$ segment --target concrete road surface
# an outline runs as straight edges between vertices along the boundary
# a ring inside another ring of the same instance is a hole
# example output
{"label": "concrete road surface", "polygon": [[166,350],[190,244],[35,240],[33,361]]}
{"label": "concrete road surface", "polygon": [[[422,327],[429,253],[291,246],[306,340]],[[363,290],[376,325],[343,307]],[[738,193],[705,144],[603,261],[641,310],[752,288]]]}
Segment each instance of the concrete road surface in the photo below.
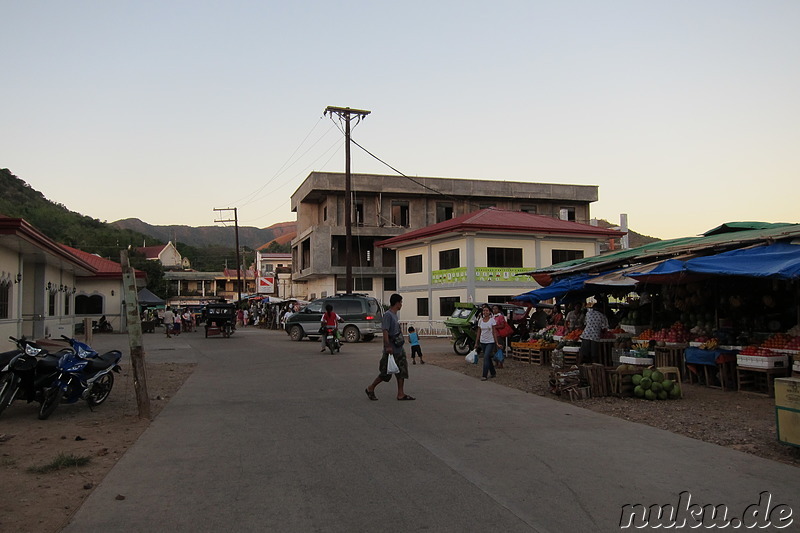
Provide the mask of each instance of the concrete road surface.
{"label": "concrete road surface", "polygon": [[[158,334],[145,335],[146,358],[155,361],[197,361],[197,369],[149,428],[94,491],[64,531],[225,532],[520,531],[556,532],[619,531],[624,506],[641,504],[638,525],[658,525],[656,521],[642,522],[644,508],[673,505],[677,521],[705,519],[697,531],[713,523],[709,505],[727,507],[726,521],[787,526],[781,531],[800,531],[800,469],[593,412],[428,365],[412,365],[406,391],[418,399],[412,402],[396,402],[394,381],[377,387],[378,402],[369,401],[363,391],[376,375],[381,343],[346,344],[340,354],[320,353],[318,342],[291,342],[285,333],[248,328],[227,339],[194,333],[170,339]],[[126,336],[96,336],[95,346],[102,348],[127,346]],[[451,351],[446,340],[423,339],[424,351]]]}

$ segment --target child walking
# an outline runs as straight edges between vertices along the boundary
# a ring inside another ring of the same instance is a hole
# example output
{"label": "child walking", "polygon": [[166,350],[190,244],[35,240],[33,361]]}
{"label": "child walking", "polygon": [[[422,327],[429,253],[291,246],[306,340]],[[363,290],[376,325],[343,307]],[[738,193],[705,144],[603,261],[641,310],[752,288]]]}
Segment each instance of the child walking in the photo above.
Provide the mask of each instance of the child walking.
{"label": "child walking", "polygon": [[409,326],[408,328],[411,351],[412,364],[416,364],[415,356],[419,355],[420,364],[425,364],[422,353],[418,335],[415,330],[414,326]]}

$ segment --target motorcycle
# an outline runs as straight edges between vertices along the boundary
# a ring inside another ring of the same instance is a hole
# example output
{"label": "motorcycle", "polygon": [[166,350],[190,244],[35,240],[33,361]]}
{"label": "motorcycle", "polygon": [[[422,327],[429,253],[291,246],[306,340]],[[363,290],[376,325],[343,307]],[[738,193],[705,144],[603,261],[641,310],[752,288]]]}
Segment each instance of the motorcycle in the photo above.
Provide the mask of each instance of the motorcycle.
{"label": "motorcycle", "polygon": [[17,345],[17,349],[0,354],[0,414],[16,400],[42,401],[44,389],[53,381],[57,374],[58,361],[64,353],[72,350],[66,349],[56,353],[51,353],[25,338],[17,339],[13,337],[8,338]]}
{"label": "motorcycle", "polygon": [[326,344],[327,348],[330,350],[331,354],[334,354],[334,351],[339,352],[341,348],[341,341],[338,330],[337,326],[325,326]]}
{"label": "motorcycle", "polygon": [[[63,351],[57,365],[57,374],[54,380],[44,389],[39,414],[39,419],[43,420],[48,418],[55,410],[60,403],[74,403],[81,399],[85,400],[90,408],[102,404],[108,397],[113,387],[114,381],[114,372],[121,372],[119,364],[122,354],[119,350],[113,350],[100,355],[89,348],[95,355],[86,359],[80,355],[79,350],[74,349]],[[73,340],[69,340],[79,345],[87,346]]]}

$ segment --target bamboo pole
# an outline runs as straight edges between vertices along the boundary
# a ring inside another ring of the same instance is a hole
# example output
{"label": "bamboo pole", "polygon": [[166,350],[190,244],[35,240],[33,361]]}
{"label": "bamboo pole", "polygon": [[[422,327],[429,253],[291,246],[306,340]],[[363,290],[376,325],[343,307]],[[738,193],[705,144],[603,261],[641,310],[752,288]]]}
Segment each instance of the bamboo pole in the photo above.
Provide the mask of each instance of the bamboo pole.
{"label": "bamboo pole", "polygon": [[146,375],[145,354],[142,345],[142,332],[134,270],[130,266],[127,250],[121,250],[120,255],[123,277],[123,300],[126,306],[130,350],[138,412],[139,418],[151,419],[151,415]]}

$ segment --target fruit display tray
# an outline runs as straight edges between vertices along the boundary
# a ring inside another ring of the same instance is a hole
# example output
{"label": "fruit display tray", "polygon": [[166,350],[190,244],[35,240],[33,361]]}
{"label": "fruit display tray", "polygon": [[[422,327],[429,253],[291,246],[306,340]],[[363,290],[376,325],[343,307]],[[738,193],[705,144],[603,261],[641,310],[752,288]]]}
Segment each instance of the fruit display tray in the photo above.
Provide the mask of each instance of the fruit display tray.
{"label": "fruit display tray", "polygon": [[756,356],[737,354],[737,366],[755,368],[784,368],[788,367],[789,361],[788,355],[774,356]]}

